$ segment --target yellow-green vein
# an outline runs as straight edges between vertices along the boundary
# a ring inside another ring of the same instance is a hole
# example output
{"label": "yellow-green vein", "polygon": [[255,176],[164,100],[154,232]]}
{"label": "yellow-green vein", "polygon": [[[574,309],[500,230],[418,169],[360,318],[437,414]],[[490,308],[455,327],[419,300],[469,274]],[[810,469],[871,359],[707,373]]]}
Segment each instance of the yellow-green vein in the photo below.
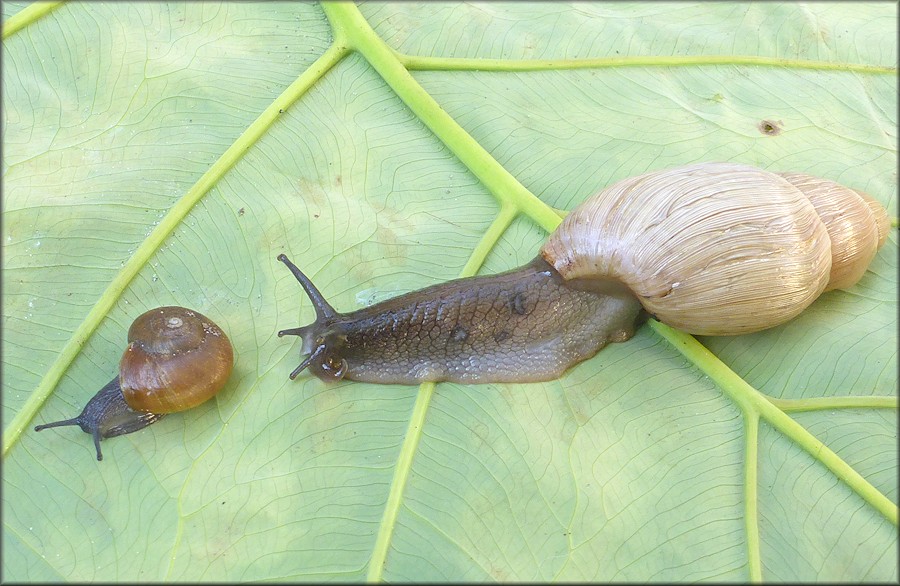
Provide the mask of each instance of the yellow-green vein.
{"label": "yellow-green vein", "polygon": [[471,276],[476,274],[482,265],[487,256],[517,215],[517,211],[513,205],[502,205],[498,214],[475,248],[466,264],[463,268],[460,275],[462,277]]}
{"label": "yellow-green vein", "polygon": [[780,399],[766,396],[770,402],[784,412],[798,412],[833,409],[860,408],[889,408],[898,409],[898,398],[894,396],[860,396],[820,397],[800,399]]}
{"label": "yellow-green vein", "polygon": [[544,229],[550,231],[559,223],[559,216],[526,188],[451,117],[440,106],[418,83],[400,61],[397,55],[373,30],[354,4],[342,3],[324,3],[323,8],[336,34],[344,35],[350,47],[362,55],[396,94],[435,135],[480,181],[498,201],[514,205]]}
{"label": "yellow-green vein", "polygon": [[62,4],[64,2],[58,1],[50,2],[36,1],[31,4],[12,16],[3,23],[2,37],[4,40],[24,27],[30,24],[44,16]]}
{"label": "yellow-green vein", "polygon": [[403,54],[397,54],[398,59],[408,70],[475,71],[538,71],[638,67],[663,67],[725,65],[738,65],[795,69],[806,69],[822,71],[842,71],[871,74],[897,75],[897,67],[834,62],[776,58],[770,57],[729,55],[687,56],[639,56],[608,58],[595,58],[536,60],[516,60],[468,58],[427,57]]}
{"label": "yellow-green vein", "polygon": [[744,520],[747,537],[748,560],[750,581],[755,583],[762,582],[760,543],[758,512],[758,440],[759,418],[757,412],[750,410],[744,410],[742,414],[744,419],[745,439],[744,484],[745,511]]}
{"label": "yellow-green vein", "polygon": [[136,250],[113,279],[83,321],[75,331],[29,398],[4,431],[3,436],[3,457],[7,454],[38,410],[56,386],[68,367],[132,280],[171,233],[183,220],[192,208],[268,129],[282,113],[311,87],[319,79],[347,54],[346,48],[338,44],[334,44],[306,70],[253,121],[243,133],[200,178],[171,209]]}
{"label": "yellow-green vein", "polygon": [[[821,62],[795,61],[749,57],[641,58],[547,62],[515,62],[496,60],[457,60],[437,58],[419,58],[399,54],[384,43],[353,4],[346,3],[334,4],[326,3],[323,8],[337,34],[345,35],[350,47],[361,53],[398,96],[466,166],[504,206],[515,206],[549,232],[559,224],[559,215],[539,200],[524,187],[463,129],[440,106],[414,79],[407,68],[524,70],[548,68],[566,68],[737,64],[851,71],[874,73],[895,73],[896,69]],[[896,507],[832,452],[724,365],[690,336],[654,321],[654,328],[682,351],[691,360],[711,376],[742,409],[748,420],[748,442],[746,522],[750,545],[750,570],[752,579],[761,580],[757,518],[756,479],[756,444],[759,416],[763,417],[814,455],[896,525]],[[369,569],[369,580],[380,578],[389,536],[396,518],[392,517],[381,527],[373,565]],[[402,471],[394,478],[402,484],[392,486],[391,499],[397,499],[401,495],[408,471]],[[418,445],[418,436],[409,444]],[[467,266],[481,263],[473,259]]]}
{"label": "yellow-green vein", "polygon": [[747,413],[753,412],[796,443],[826,467],[894,525],[898,525],[898,507],[835,453],[802,426],[768,400],[765,396],[746,382],[693,337],[655,320],[650,320],[650,326],[707,375]]}
{"label": "yellow-green vein", "polygon": [[381,581],[385,562],[402,501],[403,494],[422,433],[425,417],[435,388],[435,383],[425,383],[420,387],[407,430],[396,462],[387,500],[367,571],[367,582]]}
{"label": "yellow-green vein", "polygon": [[[425,383],[420,387],[409,425],[395,467],[386,505],[380,524],[367,574],[367,582],[381,581],[385,561],[398,516],[403,495],[422,433],[426,413],[435,387],[435,383]],[[460,277],[471,276],[476,274],[490,251],[517,215],[515,208],[509,205],[503,205],[497,215],[476,246],[461,273]]]}

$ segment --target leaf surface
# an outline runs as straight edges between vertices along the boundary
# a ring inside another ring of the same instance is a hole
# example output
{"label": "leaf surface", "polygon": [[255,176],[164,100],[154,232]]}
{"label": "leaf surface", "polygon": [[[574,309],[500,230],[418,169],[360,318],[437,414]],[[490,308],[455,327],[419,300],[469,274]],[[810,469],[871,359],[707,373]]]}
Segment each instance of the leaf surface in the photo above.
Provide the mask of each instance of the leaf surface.
{"label": "leaf surface", "polygon": [[[867,192],[897,214],[897,6],[892,4],[458,3],[303,4],[299,3],[3,4],[3,579],[20,581],[457,580],[660,581],[693,580],[897,580],[897,229],[861,281],[850,290],[829,292],[793,322],[754,335],[696,340],[652,322],[627,343],[613,344],[557,381],[535,384],[386,386],[286,377],[299,361],[299,343],[274,333],[312,321],[315,311],[276,256],[284,252],[311,277],[337,310],[347,311],[464,274],[501,272],[530,260],[564,211],[618,178],[710,159],[816,174]],[[229,385],[212,402],[103,444],[104,461],[96,462],[90,437],[71,427],[34,434],[32,425],[73,416],[115,372],[130,322],[148,308],[172,304],[189,306],[213,318],[233,340],[237,363]]]}

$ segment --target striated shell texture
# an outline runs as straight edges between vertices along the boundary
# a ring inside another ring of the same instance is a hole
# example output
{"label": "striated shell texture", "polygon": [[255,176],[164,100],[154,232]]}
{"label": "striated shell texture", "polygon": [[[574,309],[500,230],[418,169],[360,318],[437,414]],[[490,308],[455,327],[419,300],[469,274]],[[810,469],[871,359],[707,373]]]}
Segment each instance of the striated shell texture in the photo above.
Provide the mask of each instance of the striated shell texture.
{"label": "striated shell texture", "polygon": [[826,226],[831,241],[832,263],[829,282],[825,290],[842,289],[852,286],[862,277],[877,251],[887,237],[889,222],[885,209],[868,196],[832,181],[800,173],[778,173],[807,196]]}
{"label": "striated shell texture", "polygon": [[[614,278],[626,284],[649,312],[663,322],[690,333],[702,335],[734,335],[757,331],[783,323],[800,313],[827,288],[832,268],[832,248],[829,231],[815,209],[846,205],[818,203],[820,187],[811,188],[809,198],[791,182],[807,185],[806,176],[788,173],[786,177],[738,163],[705,163],[652,172],[621,181],[597,193],[571,212],[544,245],[540,254],[565,278]],[[874,253],[871,244],[856,245],[853,236],[841,238],[838,267],[837,287],[847,286],[859,278]],[[872,199],[866,232],[874,233],[877,250],[879,221],[874,210],[883,208]],[[861,260],[849,259],[849,269],[843,268],[846,258],[856,256]],[[842,212],[839,217],[855,216],[858,212]]]}

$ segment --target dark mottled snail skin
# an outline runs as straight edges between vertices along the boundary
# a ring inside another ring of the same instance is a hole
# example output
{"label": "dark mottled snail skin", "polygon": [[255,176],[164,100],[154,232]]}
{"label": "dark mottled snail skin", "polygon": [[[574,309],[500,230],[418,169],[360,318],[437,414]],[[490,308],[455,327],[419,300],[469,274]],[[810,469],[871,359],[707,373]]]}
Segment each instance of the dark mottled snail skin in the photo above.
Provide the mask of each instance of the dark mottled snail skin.
{"label": "dark mottled snail skin", "polygon": [[703,163],[627,178],[593,195],[571,212],[542,247],[539,257],[523,267],[502,274],[461,279],[422,289],[344,315],[335,311],[302,272],[282,254],[277,258],[288,266],[312,300],[318,317],[313,324],[278,332],[302,337],[303,362],[289,375],[293,379],[306,368],[323,380],[351,379],[370,382],[412,384],[427,381],[449,381],[467,383],[544,381],[558,377],[570,366],[593,355],[607,343],[628,340],[642,315],[651,314],[661,321],[689,333],[703,335],[736,335],[770,328],[792,319],[827,289],[851,287],[862,275],[887,237],[888,225],[886,210],[869,196],[827,180],[796,173],[776,174],[738,163]]}
{"label": "dark mottled snail skin", "polygon": [[92,435],[96,449],[98,462],[103,459],[100,444],[100,440],[137,431],[161,419],[164,414],[135,411],[128,406],[124,399],[118,376],[103,387],[98,392],[86,405],[78,417],[36,426],[33,430],[38,431],[49,428],[62,426],[77,425],[86,433]]}
{"label": "dark mottled snail skin", "polygon": [[368,382],[414,384],[426,381],[448,381],[466,383],[551,380],[560,376],[568,367],[591,356],[609,342],[624,340],[632,336],[642,306],[617,281],[583,280],[567,283],[540,257],[515,270],[499,274],[459,279],[406,294],[345,314],[336,312],[301,271],[282,254],[277,259],[286,264],[313,300],[318,319],[308,326],[280,331],[278,336],[295,335],[303,337],[303,353],[309,356],[289,375],[293,379],[305,368],[323,380],[349,379]]}
{"label": "dark mottled snail skin", "polygon": [[128,344],[120,361],[119,374],[99,391],[86,405],[79,417],[36,426],[35,431],[58,426],[76,425],[93,436],[98,460],[102,460],[101,439],[135,432],[161,419],[164,414],[188,409],[210,399],[225,385],[233,366],[233,350],[229,340],[219,326],[198,312],[178,306],[168,306],[149,310],[135,319],[128,331]]}

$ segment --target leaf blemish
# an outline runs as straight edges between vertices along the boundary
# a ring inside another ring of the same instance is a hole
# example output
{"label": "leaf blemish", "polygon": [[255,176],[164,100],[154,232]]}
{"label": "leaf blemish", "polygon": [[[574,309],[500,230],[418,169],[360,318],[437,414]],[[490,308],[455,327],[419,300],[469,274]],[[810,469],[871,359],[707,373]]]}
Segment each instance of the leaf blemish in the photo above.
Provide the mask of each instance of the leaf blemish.
{"label": "leaf blemish", "polygon": [[783,129],[783,123],[781,120],[777,121],[769,120],[761,120],[757,127],[762,134],[769,136],[776,136],[782,133]]}

